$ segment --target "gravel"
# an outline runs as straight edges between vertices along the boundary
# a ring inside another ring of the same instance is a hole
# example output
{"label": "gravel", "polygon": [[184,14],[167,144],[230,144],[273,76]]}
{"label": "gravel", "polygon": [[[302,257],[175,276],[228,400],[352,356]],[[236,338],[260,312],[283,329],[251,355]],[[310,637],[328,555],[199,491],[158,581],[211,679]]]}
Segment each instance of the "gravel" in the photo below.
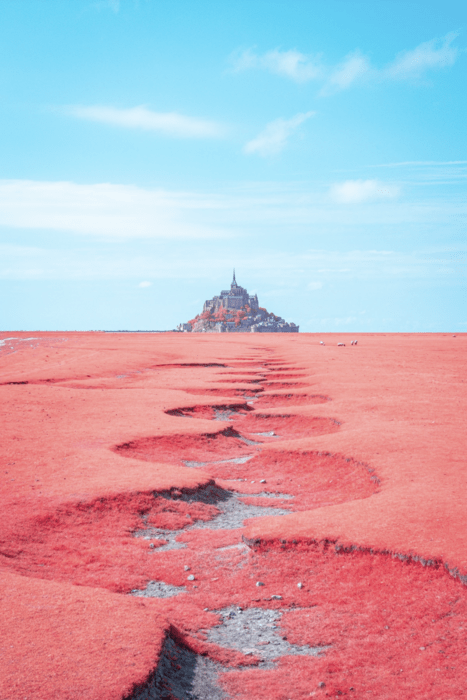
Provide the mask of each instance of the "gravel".
{"label": "gravel", "polygon": [[131,595],[138,597],[149,597],[166,598],[175,596],[186,591],[184,586],[180,587],[168,584],[162,581],[150,581],[145,589],[141,590],[132,590]]}
{"label": "gravel", "polygon": [[[241,671],[252,666],[225,667],[182,646],[167,636],[157,668],[145,685],[137,689],[123,700],[162,700],[170,698],[174,700],[227,700],[228,696],[218,683],[219,673]],[[319,657],[328,647],[311,647],[307,645],[290,644],[281,630],[280,623],[283,612],[264,608],[252,608],[242,609],[236,606],[214,611],[221,616],[221,623],[207,631],[208,641],[259,659],[257,669],[269,669],[274,668],[279,657],[287,655],[303,655]]]}
{"label": "gravel", "polygon": [[[174,530],[169,530],[154,528],[143,528],[133,533],[135,537],[141,537],[148,540],[166,540],[168,543],[154,549],[152,553],[156,554],[168,550],[184,548],[188,545],[176,541],[177,537],[182,533],[198,529],[237,529],[243,527],[244,521],[249,518],[288,515],[292,511],[280,507],[251,505],[244,503],[241,498],[257,497],[280,500],[294,498],[289,494],[263,492],[256,494],[241,494],[223,489],[215,485],[210,485],[191,494],[181,493],[180,497],[173,500],[198,501],[215,505],[222,512],[210,521],[197,521],[184,529]],[[172,496],[168,494],[163,496],[170,500]]]}
{"label": "gravel", "polygon": [[218,644],[223,647],[240,651],[247,655],[253,655],[260,658],[259,668],[272,668],[276,665],[272,661],[286,655],[296,655],[319,656],[328,647],[311,647],[307,645],[300,645],[290,644],[284,637],[280,624],[283,612],[265,608],[250,608],[242,609],[232,606],[215,612],[222,616],[222,623],[208,631],[208,641]]}

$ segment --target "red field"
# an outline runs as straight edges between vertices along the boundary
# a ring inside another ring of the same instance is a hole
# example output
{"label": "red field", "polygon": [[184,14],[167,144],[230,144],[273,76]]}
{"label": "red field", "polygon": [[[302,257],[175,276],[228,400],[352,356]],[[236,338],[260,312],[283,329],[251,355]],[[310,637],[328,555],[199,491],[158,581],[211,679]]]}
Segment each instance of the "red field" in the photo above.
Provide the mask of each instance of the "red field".
{"label": "red field", "polygon": [[[359,334],[356,347],[344,335],[232,335],[61,333],[4,333],[0,335],[1,451],[0,558],[1,700],[188,698],[222,698],[278,700],[331,697],[450,700],[467,695],[467,531],[465,524],[467,481],[465,442],[467,336]],[[259,634],[253,648],[215,641],[224,608],[281,613],[277,628]],[[183,672],[183,663],[166,653],[168,640],[197,659],[214,661],[219,695],[177,691],[169,673]],[[277,636],[290,650],[266,664],[267,634]],[[140,596],[150,581],[174,591],[171,597]],[[161,678],[161,653],[169,675]],[[260,508],[281,508],[276,516]]]}

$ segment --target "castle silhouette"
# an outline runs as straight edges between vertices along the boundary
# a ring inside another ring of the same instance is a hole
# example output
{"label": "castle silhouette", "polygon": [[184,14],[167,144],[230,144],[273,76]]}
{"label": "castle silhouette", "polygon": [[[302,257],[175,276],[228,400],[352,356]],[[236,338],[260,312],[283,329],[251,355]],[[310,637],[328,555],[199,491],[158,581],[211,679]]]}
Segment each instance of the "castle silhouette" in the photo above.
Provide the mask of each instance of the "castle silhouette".
{"label": "castle silhouette", "polygon": [[250,295],[247,290],[237,283],[234,269],[230,290],[222,290],[220,294],[204,302],[203,312],[187,323],[181,323],[176,330],[187,332],[207,332],[211,333],[224,332],[298,332],[300,327],[293,323],[288,323],[283,319],[259,306],[257,294]]}

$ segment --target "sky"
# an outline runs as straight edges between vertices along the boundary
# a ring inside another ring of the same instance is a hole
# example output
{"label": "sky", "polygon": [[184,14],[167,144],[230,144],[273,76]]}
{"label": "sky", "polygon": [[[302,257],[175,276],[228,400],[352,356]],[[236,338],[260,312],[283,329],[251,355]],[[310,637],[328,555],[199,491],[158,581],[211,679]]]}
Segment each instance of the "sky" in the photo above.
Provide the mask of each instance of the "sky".
{"label": "sky", "polygon": [[229,2],[198,0],[18,0],[0,4],[0,330],[167,330],[194,317],[205,301],[230,286],[234,266],[238,283],[257,295],[261,306],[300,326],[300,332],[467,332],[467,198],[467,5],[464,0],[236,0]]}

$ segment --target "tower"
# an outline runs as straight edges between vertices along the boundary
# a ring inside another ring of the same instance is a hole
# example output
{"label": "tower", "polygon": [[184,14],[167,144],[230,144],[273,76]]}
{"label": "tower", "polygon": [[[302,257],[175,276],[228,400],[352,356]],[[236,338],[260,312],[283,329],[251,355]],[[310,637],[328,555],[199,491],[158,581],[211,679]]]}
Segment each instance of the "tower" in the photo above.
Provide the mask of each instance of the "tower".
{"label": "tower", "polygon": [[231,284],[231,289],[232,287],[236,287],[238,286],[236,281],[235,272],[235,267],[233,270],[233,280]]}

